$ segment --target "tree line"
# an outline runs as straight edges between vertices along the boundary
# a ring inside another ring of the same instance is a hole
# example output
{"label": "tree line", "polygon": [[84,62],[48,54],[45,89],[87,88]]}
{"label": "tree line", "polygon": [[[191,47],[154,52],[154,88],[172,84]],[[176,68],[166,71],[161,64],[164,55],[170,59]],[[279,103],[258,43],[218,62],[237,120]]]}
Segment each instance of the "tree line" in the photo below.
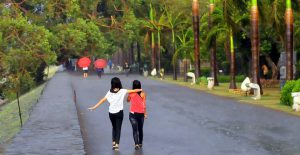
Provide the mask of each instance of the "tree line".
{"label": "tree line", "polygon": [[[299,0],[266,0],[262,1],[252,0],[180,0],[176,1],[172,0],[46,0],[6,0],[0,3],[0,93],[6,96],[16,91],[25,92],[43,80],[43,71],[48,65],[65,61],[71,57],[91,56],[98,57],[121,57],[120,64],[127,60],[132,64],[137,62],[140,66],[144,63],[158,70],[162,68],[173,74],[173,79],[177,79],[179,60],[183,63],[184,73],[189,71],[187,62],[196,63],[199,55],[199,69],[194,67],[194,71],[200,70],[197,76],[213,76],[218,84],[218,70],[222,69],[227,74],[231,73],[231,81],[230,88],[235,88],[235,75],[240,74],[252,76],[255,82],[259,83],[261,65],[266,64],[271,71],[270,78],[278,79],[280,52],[299,51],[300,25],[299,17]],[[199,17],[199,37],[194,37],[195,23],[193,23]],[[195,58],[194,45],[198,38],[199,44],[198,49],[200,53]],[[288,79],[292,79],[291,72],[293,64],[287,65]],[[198,4],[197,14],[193,14],[193,5]],[[292,59],[292,52],[288,52],[287,58]],[[208,63],[209,67],[202,67],[202,63]],[[205,69],[209,71],[206,75]]]}

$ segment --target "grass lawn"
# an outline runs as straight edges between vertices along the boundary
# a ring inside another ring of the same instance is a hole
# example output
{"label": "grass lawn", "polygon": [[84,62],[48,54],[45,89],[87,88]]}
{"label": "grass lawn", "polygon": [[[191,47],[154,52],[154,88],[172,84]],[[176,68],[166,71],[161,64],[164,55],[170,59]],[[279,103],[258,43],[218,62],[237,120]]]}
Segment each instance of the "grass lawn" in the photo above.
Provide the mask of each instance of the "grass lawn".
{"label": "grass lawn", "polygon": [[[280,100],[280,92],[279,88],[263,88],[264,94],[261,99],[262,100],[254,100],[249,96],[244,96],[230,92],[229,91],[229,83],[220,83],[220,86],[214,87],[214,89],[209,91],[206,85],[201,85],[197,84],[193,85],[189,84],[192,82],[185,82],[184,83],[183,78],[180,78],[176,81],[173,80],[171,76],[167,76],[163,81],[166,82],[179,85],[181,86],[188,87],[194,89],[203,91],[212,94],[229,98],[239,101],[241,103],[247,104],[251,104],[264,107],[283,112],[293,115],[298,116],[300,116],[300,113],[294,112],[291,107],[279,104]],[[237,83],[237,88],[240,88],[241,83]],[[157,78],[152,78],[158,80],[160,80]]]}
{"label": "grass lawn", "polygon": [[[4,151],[5,148],[10,142],[15,135],[19,132],[21,128],[20,126],[20,122],[18,110],[17,100],[15,100],[1,106],[0,109],[0,127],[1,125],[0,132],[0,154],[3,154],[5,150]],[[33,107],[37,102],[46,84],[45,83],[41,85],[40,85],[29,92],[25,94],[20,97],[20,104],[22,115],[23,124],[25,124],[29,117]],[[49,69],[49,74],[48,78],[50,78],[55,75],[57,68],[56,66],[51,66]]]}

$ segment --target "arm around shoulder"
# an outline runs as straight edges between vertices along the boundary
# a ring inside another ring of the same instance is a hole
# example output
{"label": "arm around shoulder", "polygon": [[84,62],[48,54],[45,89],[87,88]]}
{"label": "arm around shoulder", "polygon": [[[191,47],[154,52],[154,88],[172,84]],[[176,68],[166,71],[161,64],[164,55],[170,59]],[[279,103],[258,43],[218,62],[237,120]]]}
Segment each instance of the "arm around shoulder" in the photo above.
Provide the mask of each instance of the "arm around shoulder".
{"label": "arm around shoulder", "polygon": [[135,89],[133,90],[127,90],[127,93],[134,93],[141,92],[143,90],[141,89]]}

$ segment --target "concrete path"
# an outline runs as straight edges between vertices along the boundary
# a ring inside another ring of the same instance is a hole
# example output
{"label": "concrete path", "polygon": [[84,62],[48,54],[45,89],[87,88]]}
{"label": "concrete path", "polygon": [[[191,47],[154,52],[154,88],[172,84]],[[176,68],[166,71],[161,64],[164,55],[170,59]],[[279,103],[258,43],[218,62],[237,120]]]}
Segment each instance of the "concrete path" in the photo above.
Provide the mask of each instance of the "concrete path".
{"label": "concrete path", "polygon": [[148,79],[138,76],[132,76],[126,77],[123,75],[117,76],[121,79],[124,88],[131,88],[131,82],[135,79],[141,80],[143,89],[148,93],[147,101],[149,117],[145,122],[144,129],[144,146],[142,150],[138,151],[134,151],[134,145],[131,126],[128,117],[128,113],[129,105],[125,104],[124,109],[124,117],[119,152],[115,152],[111,150],[111,124],[108,115],[108,103],[103,104],[95,111],[91,112],[87,110],[88,107],[97,103],[100,98],[104,96],[110,87],[110,81],[113,76],[105,76],[101,79],[95,76],[90,76],[84,80],[80,74],[74,74],[71,79],[77,94],[77,102],[84,135],[87,154],[92,155],[109,155],[113,154],[124,155],[132,155],[136,154],[147,155],[300,155],[300,118],[292,116],[279,112],[255,106],[238,103],[232,100],[215,96],[187,88]]}
{"label": "concrete path", "polygon": [[70,79],[68,73],[57,73],[51,80],[47,85],[42,96],[37,104],[34,108],[32,112],[28,122],[24,125],[21,131],[14,139],[12,143],[9,147],[6,152],[7,155],[69,155],[80,155],[85,154],[80,128],[77,115],[76,107],[73,100],[73,93],[71,84]]}

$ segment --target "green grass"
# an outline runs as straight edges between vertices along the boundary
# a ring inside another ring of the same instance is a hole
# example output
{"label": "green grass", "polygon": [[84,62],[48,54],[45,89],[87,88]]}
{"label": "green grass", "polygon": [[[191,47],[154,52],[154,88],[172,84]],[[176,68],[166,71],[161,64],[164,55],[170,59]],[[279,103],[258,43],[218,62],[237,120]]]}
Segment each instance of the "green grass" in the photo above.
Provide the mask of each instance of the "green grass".
{"label": "green grass", "polygon": [[[197,84],[193,85],[189,84],[192,82],[184,82],[182,78],[180,78],[176,81],[173,80],[171,76],[167,76],[163,81],[170,83],[175,84],[182,86],[187,87],[194,89],[203,91],[212,94],[219,96],[220,96],[233,99],[241,103],[248,104],[250,104],[263,107],[272,109],[278,111],[284,112],[295,116],[300,116],[300,113],[294,112],[291,107],[280,104],[280,92],[279,88],[263,88],[264,94],[261,99],[262,100],[254,100],[249,96],[243,96],[229,92],[229,83],[220,83],[220,86],[214,87],[214,89],[209,91],[206,85]],[[241,83],[237,83],[237,88],[240,88]],[[157,79],[158,81],[157,77],[152,79]]]}
{"label": "green grass", "polygon": [[[1,125],[0,132],[0,154],[4,154],[4,148],[9,144],[11,140],[20,130],[21,129],[19,115],[18,109],[17,100],[8,103],[0,107],[0,127]],[[27,121],[33,108],[33,107],[37,102],[46,84],[45,83],[35,88],[29,92],[25,94],[20,97],[20,104],[22,115],[23,124],[25,124]],[[56,65],[51,67],[49,67],[49,74],[48,79],[49,79],[54,76],[57,69]]]}

